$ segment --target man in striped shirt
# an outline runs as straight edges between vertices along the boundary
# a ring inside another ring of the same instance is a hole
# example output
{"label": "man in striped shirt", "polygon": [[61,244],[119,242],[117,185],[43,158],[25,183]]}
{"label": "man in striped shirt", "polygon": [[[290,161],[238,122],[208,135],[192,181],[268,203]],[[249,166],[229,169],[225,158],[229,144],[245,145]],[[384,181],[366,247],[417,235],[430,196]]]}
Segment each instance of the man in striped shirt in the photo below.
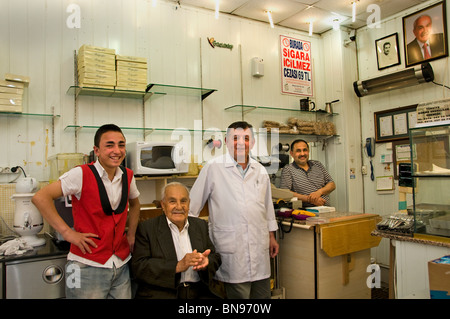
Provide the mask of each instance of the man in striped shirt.
{"label": "man in striped shirt", "polygon": [[281,181],[280,188],[287,188],[294,192],[294,196],[303,201],[303,207],[323,206],[330,206],[330,201],[329,194],[336,188],[335,184],[331,176],[325,168],[319,161],[313,160],[309,160],[309,146],[307,142],[301,139],[298,139],[292,142],[290,154],[293,158],[294,162],[284,167],[281,174]]}

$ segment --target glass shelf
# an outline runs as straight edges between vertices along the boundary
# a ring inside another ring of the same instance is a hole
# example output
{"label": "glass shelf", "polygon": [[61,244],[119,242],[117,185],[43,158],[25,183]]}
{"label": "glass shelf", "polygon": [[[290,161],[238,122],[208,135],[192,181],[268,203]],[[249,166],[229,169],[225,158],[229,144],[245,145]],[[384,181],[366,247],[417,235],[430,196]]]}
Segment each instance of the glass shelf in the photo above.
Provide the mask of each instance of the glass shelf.
{"label": "glass shelf", "polygon": [[118,98],[143,99],[145,101],[153,94],[143,91],[121,90],[100,88],[84,87],[74,86],[70,86],[66,94],[80,96],[98,96]]}
{"label": "glass shelf", "polygon": [[312,114],[318,114],[334,116],[334,115],[338,115],[338,113],[328,113],[324,111],[318,110],[320,111],[303,111],[299,109],[285,108],[281,108],[265,106],[261,106],[243,105],[235,105],[225,108],[226,111],[238,108],[246,109],[245,113],[246,112],[249,112],[258,109],[270,110],[283,111],[292,111],[305,113]]}
{"label": "glass shelf", "polygon": [[[145,134],[149,134],[156,131],[163,132],[183,131],[194,132],[201,132],[210,131],[208,130],[200,130],[181,128],[152,128],[132,127],[119,127],[123,130],[145,131]],[[67,125],[64,130],[67,131],[72,131],[84,129],[97,129],[101,127],[99,126],[83,125]],[[225,131],[221,131],[222,133],[227,132]]]}
{"label": "glass shelf", "polygon": [[46,114],[30,113],[12,112],[0,112],[0,115],[4,115],[21,116],[31,116],[48,117],[60,117],[60,115]]}
{"label": "glass shelf", "polygon": [[204,99],[217,90],[216,89],[212,89],[192,87],[181,86],[169,85],[150,83],[147,87],[146,92],[157,94],[178,95],[197,96],[201,96],[202,100]]}

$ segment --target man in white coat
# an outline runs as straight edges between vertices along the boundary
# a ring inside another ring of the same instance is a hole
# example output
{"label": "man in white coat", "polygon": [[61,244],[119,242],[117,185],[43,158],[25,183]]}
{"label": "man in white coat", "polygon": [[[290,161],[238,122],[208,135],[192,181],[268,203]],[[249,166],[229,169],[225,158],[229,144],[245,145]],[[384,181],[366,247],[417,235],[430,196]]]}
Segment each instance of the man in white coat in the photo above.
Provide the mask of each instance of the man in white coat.
{"label": "man in white coat", "polygon": [[274,232],[278,229],[272,201],[270,179],[264,167],[248,156],[255,143],[254,134],[252,126],[246,122],[235,122],[228,127],[225,142],[228,150],[227,154],[215,158],[208,162],[201,171],[191,190],[190,197],[191,201],[190,214],[197,217],[208,200],[210,237],[222,259],[222,265],[216,273],[216,278],[224,283],[227,297],[231,299],[258,299],[271,297],[270,286],[270,257],[274,258],[278,254],[279,246],[276,241]]}

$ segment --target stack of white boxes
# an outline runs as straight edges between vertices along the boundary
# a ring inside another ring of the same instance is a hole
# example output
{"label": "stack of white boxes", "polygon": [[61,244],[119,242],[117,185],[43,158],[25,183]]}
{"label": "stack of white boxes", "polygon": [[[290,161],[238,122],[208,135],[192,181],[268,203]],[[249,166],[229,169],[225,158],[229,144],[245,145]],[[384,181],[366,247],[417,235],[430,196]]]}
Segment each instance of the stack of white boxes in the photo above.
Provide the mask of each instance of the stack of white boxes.
{"label": "stack of white boxes", "polygon": [[24,86],[28,84],[30,80],[29,77],[25,76],[15,75],[9,73],[5,75],[5,80],[0,80],[0,112],[10,112],[19,113],[23,112],[22,104],[23,98]]}
{"label": "stack of white boxes", "polygon": [[88,45],[84,45],[80,47],[77,58],[78,84],[81,87],[91,87],[113,89],[116,84],[115,55],[115,50],[113,49],[99,47]]}
{"label": "stack of white boxes", "polygon": [[117,79],[116,90],[126,90],[141,91],[145,91],[147,84],[147,62],[146,58],[130,56],[116,55],[116,77]]}

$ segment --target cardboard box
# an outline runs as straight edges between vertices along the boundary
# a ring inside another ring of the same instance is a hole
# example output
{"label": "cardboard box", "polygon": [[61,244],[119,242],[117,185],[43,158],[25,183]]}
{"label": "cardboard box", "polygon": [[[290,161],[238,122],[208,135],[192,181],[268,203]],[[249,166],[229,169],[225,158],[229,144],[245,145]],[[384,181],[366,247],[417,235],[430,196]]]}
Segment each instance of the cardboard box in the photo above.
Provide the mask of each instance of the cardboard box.
{"label": "cardboard box", "polygon": [[119,61],[125,61],[130,62],[141,63],[146,64],[147,63],[147,59],[143,57],[128,56],[120,55],[116,55],[116,60]]}
{"label": "cardboard box", "polygon": [[450,255],[448,255],[428,262],[429,285],[430,289],[430,299],[450,299]]}
{"label": "cardboard box", "polygon": [[0,86],[5,87],[12,88],[16,88],[23,89],[24,87],[24,83],[20,82],[11,81],[5,80],[0,80]]}
{"label": "cardboard box", "polygon": [[21,88],[8,87],[4,86],[0,86],[0,93],[14,94],[23,95],[23,89]]}
{"label": "cardboard box", "polygon": [[145,84],[134,82],[117,82],[115,89],[118,90],[127,90],[138,91],[142,91],[142,92],[146,90],[147,84]]}
{"label": "cardboard box", "polygon": [[7,103],[3,103],[0,99],[0,112],[7,112],[22,113],[23,108],[22,107],[22,103],[16,103],[16,104],[5,102]]}
{"label": "cardboard box", "polygon": [[114,87],[116,84],[116,82],[114,81],[109,80],[95,79],[86,78],[81,81],[79,79],[79,83],[78,83],[80,87],[92,87],[105,88],[114,89]]}
{"label": "cardboard box", "polygon": [[81,46],[79,50],[79,53],[87,51],[93,51],[100,52],[102,53],[115,55],[115,49],[113,49],[101,47],[89,45],[84,44],[84,45]]}
{"label": "cardboard box", "polygon": [[131,76],[123,74],[117,74],[117,81],[120,82],[128,82],[132,83],[134,82],[136,83],[147,84],[147,76]]}
{"label": "cardboard box", "polygon": [[146,69],[148,68],[147,63],[139,63],[127,61],[116,60],[116,63],[117,67],[126,67],[142,69]]}
{"label": "cardboard box", "polygon": [[30,81],[30,77],[26,76],[19,75],[8,73],[6,73],[5,76],[5,80],[10,81],[25,83],[27,83],[27,85]]}
{"label": "cardboard box", "polygon": [[108,55],[113,58],[106,57],[102,57],[93,55],[79,55],[77,59],[77,64],[80,65],[84,64],[85,66],[88,64],[100,64],[108,66],[108,68],[113,67],[114,67],[115,70],[115,61],[112,55]]}
{"label": "cardboard box", "polygon": [[86,79],[99,79],[114,82],[115,84],[116,79],[116,75],[115,73],[111,74],[93,73],[83,72],[78,74],[79,81],[82,81]]}
{"label": "cardboard box", "polygon": [[88,67],[88,68],[92,68],[108,70],[114,71],[116,70],[116,66],[112,64],[107,64],[90,61],[81,60],[77,62],[77,68],[78,72],[82,69]]}
{"label": "cardboard box", "polygon": [[100,52],[94,51],[82,51],[84,52],[79,52],[78,57],[79,58],[93,58],[104,59],[108,61],[116,63],[115,62],[115,55],[108,54]]}
{"label": "cardboard box", "polygon": [[15,100],[22,100],[23,96],[23,94],[4,93],[0,92],[0,99]]}
{"label": "cardboard box", "polygon": [[87,64],[89,65],[83,65],[80,69],[79,67],[78,72],[79,74],[84,73],[90,73],[112,76],[116,74],[115,70],[113,69],[108,69],[100,67],[98,67],[95,65]]}

